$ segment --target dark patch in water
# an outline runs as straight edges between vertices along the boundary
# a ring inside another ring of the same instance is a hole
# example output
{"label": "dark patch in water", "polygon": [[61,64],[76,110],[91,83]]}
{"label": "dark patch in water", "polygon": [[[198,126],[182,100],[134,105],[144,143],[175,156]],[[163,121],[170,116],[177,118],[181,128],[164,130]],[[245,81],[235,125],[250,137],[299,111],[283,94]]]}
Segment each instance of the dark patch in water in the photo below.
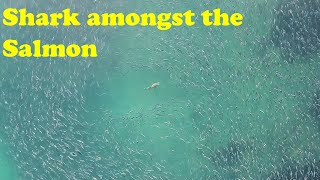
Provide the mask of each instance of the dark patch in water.
{"label": "dark patch in water", "polygon": [[270,180],[294,180],[292,179],[299,180],[305,180],[303,179],[312,180],[316,180],[320,179],[320,161],[316,161],[318,162],[311,162],[305,165],[295,164],[290,163],[279,169],[272,172],[272,174],[267,178]]}
{"label": "dark patch in water", "polygon": [[320,0],[293,0],[285,3],[281,3],[276,10],[276,17],[274,25],[271,31],[271,40],[274,45],[280,48],[284,57],[290,62],[294,61],[297,56],[306,56],[315,53],[319,50],[320,46],[320,21],[319,23],[320,15]]}
{"label": "dark patch in water", "polygon": [[234,166],[239,164],[243,158],[243,154],[246,150],[248,147],[246,143],[240,142],[238,142],[233,140],[230,142],[224,147],[218,149],[212,154],[211,158],[217,165],[222,166]]}
{"label": "dark patch in water", "polygon": [[[214,149],[209,148],[205,148],[201,149],[203,156],[207,158],[212,164],[216,170],[220,172],[222,176],[223,177],[219,177],[219,179],[239,179],[241,175],[241,174],[239,170],[246,162],[245,156],[253,152],[253,145],[251,141],[237,140],[232,140],[227,144],[222,146]],[[205,150],[208,149],[208,151]]]}
{"label": "dark patch in water", "polygon": [[314,101],[315,114],[317,118],[320,118],[319,115],[320,117],[320,91],[319,91],[315,94]]}
{"label": "dark patch in water", "polygon": [[319,129],[320,127],[320,91],[318,91],[314,94],[313,99],[313,101],[311,109],[311,113],[314,118],[315,118],[317,126],[318,126]]}

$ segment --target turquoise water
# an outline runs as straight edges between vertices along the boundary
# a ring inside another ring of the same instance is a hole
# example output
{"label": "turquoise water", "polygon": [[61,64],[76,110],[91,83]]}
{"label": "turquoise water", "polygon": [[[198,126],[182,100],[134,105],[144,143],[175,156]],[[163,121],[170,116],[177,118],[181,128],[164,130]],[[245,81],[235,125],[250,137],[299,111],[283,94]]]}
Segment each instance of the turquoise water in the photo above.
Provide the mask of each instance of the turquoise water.
{"label": "turquoise water", "polygon": [[[67,2],[53,1],[30,1],[28,5],[22,0],[14,2],[6,0],[0,3],[1,13],[6,7],[26,8],[34,12],[56,12],[68,7],[83,15],[93,12],[176,12],[191,9],[198,14],[207,9],[212,10],[219,7],[224,11],[231,13],[237,11],[244,14],[244,24],[239,27],[205,27],[200,25],[201,21],[197,16],[197,25],[193,27],[178,27],[164,32],[152,27],[106,27],[16,28],[0,27],[2,41],[11,38],[15,38],[22,42],[30,42],[35,39],[58,44],[84,43],[93,42],[97,45],[100,56],[98,59],[17,59],[7,59],[2,56],[0,72],[1,78],[0,112],[1,116],[0,179],[268,179],[284,179],[292,174],[304,172],[298,179],[313,171],[319,178],[320,141],[319,137],[319,117],[313,116],[317,106],[315,95],[319,90],[319,54],[313,52],[307,56],[298,56],[294,62],[288,62],[283,49],[277,47],[268,40],[276,18],[275,10],[283,1],[226,2],[222,1],[183,2],[179,1],[88,1],[79,3],[71,0]],[[160,82],[160,86],[149,91],[143,89],[156,82]]]}

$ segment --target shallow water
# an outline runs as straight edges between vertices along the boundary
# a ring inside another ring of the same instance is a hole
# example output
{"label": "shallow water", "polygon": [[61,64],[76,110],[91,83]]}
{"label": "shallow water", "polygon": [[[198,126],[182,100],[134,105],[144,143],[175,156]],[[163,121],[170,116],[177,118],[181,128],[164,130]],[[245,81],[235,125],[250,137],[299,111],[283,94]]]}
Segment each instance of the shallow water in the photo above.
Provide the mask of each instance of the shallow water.
{"label": "shallow water", "polygon": [[[320,120],[315,115],[318,107],[315,95],[320,89],[319,76],[320,58],[316,51],[305,56],[297,56],[293,62],[288,60],[286,54],[291,45],[283,49],[271,41],[270,34],[274,28],[275,10],[283,1],[274,1],[236,2],[232,5],[228,2],[201,1],[201,3],[175,1],[150,1],[146,2],[118,1],[107,2],[101,1],[79,3],[54,1],[44,2],[30,2],[27,6],[23,0],[14,2],[6,0],[0,3],[0,11],[13,6],[17,8],[25,7],[34,12],[54,12],[69,7],[81,14],[87,14],[94,11],[102,13],[106,11],[123,12],[173,12],[191,9],[198,14],[202,11],[219,7],[226,12],[240,11],[245,17],[243,26],[237,27],[206,27],[199,25],[201,17],[197,17],[197,25],[193,27],[178,27],[164,32],[151,27],[93,28],[11,28],[0,26],[1,40],[12,38],[27,42],[36,39],[54,43],[81,43],[95,42],[101,55],[98,59],[10,59],[2,58],[0,72],[0,112],[1,116],[0,179],[218,179],[286,179],[308,177],[316,180],[319,176]],[[143,89],[155,82],[161,83],[158,88],[148,91]]]}

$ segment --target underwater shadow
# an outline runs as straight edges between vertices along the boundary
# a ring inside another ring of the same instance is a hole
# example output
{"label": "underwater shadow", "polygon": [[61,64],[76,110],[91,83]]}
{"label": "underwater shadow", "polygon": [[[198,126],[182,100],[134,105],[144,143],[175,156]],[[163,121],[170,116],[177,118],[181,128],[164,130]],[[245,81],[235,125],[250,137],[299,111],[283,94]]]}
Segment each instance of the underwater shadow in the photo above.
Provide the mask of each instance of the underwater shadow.
{"label": "underwater shadow", "polygon": [[292,1],[284,2],[279,5],[275,10],[276,16],[273,26],[270,33],[270,40],[273,45],[277,47],[281,50],[281,56],[289,62],[293,62],[298,57],[306,57],[313,54],[317,53],[320,47],[320,21],[319,23],[320,15],[320,0],[294,0]]}

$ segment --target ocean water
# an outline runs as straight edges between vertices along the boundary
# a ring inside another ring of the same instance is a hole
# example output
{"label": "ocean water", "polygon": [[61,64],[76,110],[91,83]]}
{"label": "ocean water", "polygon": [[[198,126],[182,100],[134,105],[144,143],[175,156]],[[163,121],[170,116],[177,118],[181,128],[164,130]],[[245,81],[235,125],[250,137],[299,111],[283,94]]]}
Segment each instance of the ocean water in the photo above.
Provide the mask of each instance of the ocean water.
{"label": "ocean water", "polygon": [[[320,26],[317,21],[320,11],[320,0],[266,1],[262,0],[245,2],[213,1],[129,1],[72,1],[62,2],[57,0],[41,1],[5,0],[0,3],[1,12],[8,7],[25,8],[33,12],[55,12],[67,8],[82,15],[80,19],[84,20],[87,13],[94,12],[138,12],[183,12],[190,9],[197,14],[195,27],[177,27],[162,32],[153,27],[49,27],[0,27],[1,41],[11,38],[27,44],[38,38],[47,43],[79,44],[94,43],[98,46],[99,59],[67,58],[37,59],[1,58],[0,79],[0,117],[1,123],[0,140],[0,180],[49,179],[238,179],[319,179],[320,173],[320,84],[319,77],[320,61],[319,46]],[[240,12],[245,16],[241,27],[205,27],[201,25],[200,12],[217,8],[229,13]],[[143,88],[160,81],[160,86],[148,91]]]}

